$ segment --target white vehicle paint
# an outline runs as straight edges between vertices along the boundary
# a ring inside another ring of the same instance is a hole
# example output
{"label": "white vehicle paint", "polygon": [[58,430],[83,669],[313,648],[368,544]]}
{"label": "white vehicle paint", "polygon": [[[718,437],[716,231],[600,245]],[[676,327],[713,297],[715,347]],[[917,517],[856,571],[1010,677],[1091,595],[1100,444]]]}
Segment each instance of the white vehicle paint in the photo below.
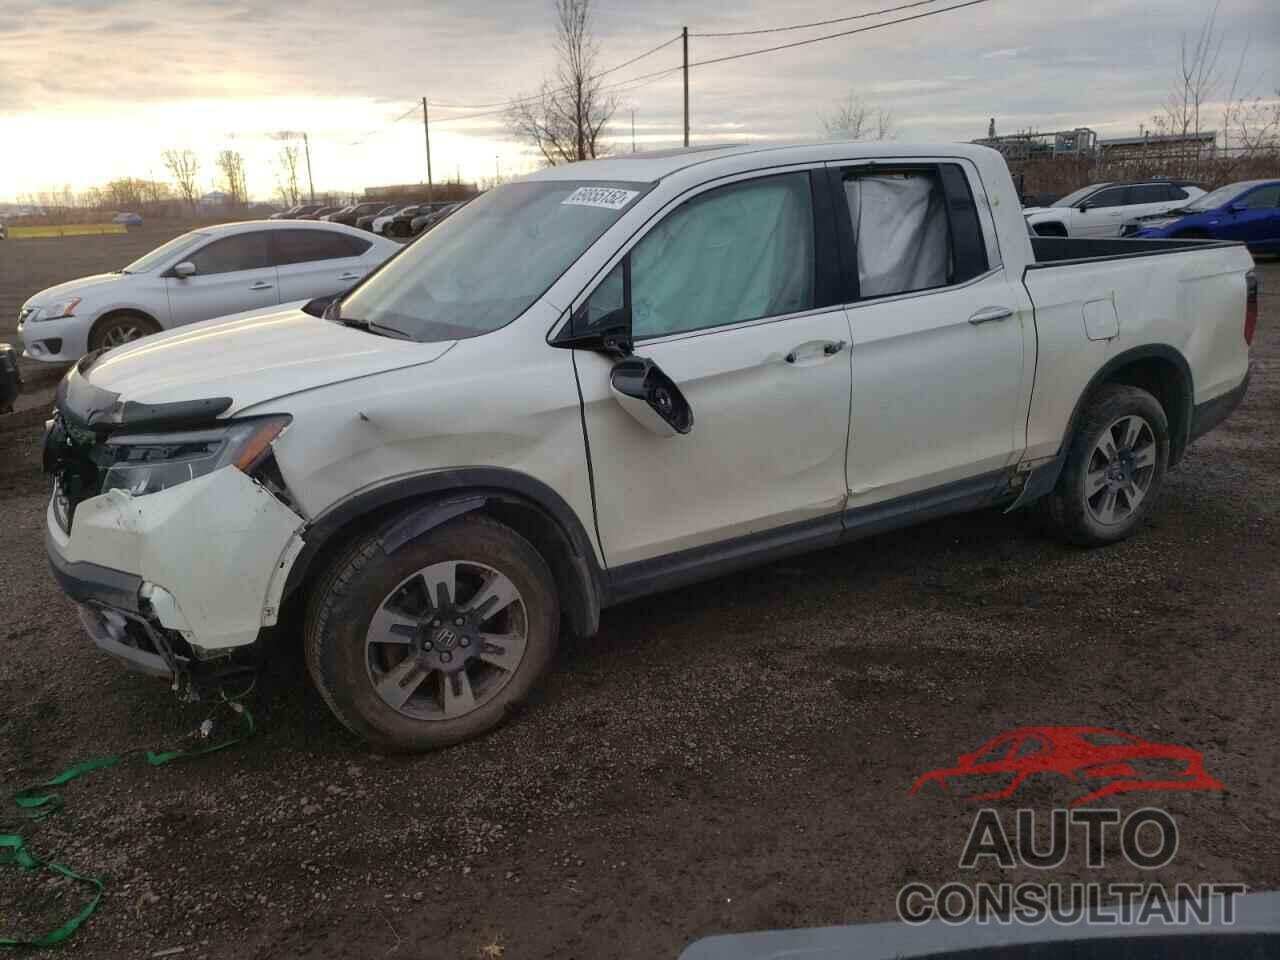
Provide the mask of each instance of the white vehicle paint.
{"label": "white vehicle paint", "polygon": [[245,222],[204,227],[171,240],[117,272],[82,278],[48,288],[28,299],[19,311],[18,328],[26,357],[52,363],[67,363],[100,346],[117,346],[140,336],[222,316],[335,294],[348,289],[401,248],[397,244],[342,225],[282,220]]}
{"label": "white vehicle paint", "polygon": [[[1240,244],[1029,239],[1003,159],[983,147],[876,144],[717,148],[633,155],[549,169],[480,197],[350,292],[327,320],[290,308],[185,329],[113,351],[67,374],[47,443],[59,476],[47,518],[52,566],[99,644],[147,669],[196,683],[302,597],[314,607],[306,646],[314,678],[344,724],[378,742],[419,748],[458,740],[493,725],[545,667],[557,615],[577,634],[595,633],[602,606],[781,556],[961,509],[1053,496],[1069,503],[1079,477],[1090,509],[1118,519],[1091,542],[1116,540],[1137,526],[1142,498],[1194,437],[1228,415],[1247,385],[1246,275],[1253,261]],[[1113,445],[1115,475],[1078,460],[1071,443],[1100,408],[1141,401]],[[172,650],[149,649],[137,630],[153,630]],[[326,589],[325,571],[343,572],[343,592]],[[192,431],[177,454],[173,432]]]}
{"label": "white vehicle paint", "polygon": [[1049,207],[1030,207],[1022,210],[1028,225],[1038,234],[1052,236],[1090,237],[1119,237],[1125,221],[1178,209],[1206,192],[1197,186],[1156,181],[1128,183],[1111,182],[1089,185],[1063,197]]}

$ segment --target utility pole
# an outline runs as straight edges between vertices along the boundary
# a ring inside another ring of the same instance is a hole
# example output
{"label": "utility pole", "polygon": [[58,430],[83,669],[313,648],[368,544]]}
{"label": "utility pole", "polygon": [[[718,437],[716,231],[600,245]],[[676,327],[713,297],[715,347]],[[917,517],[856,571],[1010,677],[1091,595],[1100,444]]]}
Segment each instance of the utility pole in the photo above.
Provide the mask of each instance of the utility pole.
{"label": "utility pole", "polygon": [[683,62],[683,104],[684,126],[683,144],[687,148],[689,144],[689,69],[688,46],[688,30],[686,25],[682,30]]}
{"label": "utility pole", "polygon": [[632,153],[636,152],[635,127],[635,109],[634,106],[631,110],[631,127]]}
{"label": "utility pole", "polygon": [[427,98],[424,96],[422,99],[423,110],[424,132],[426,151],[428,195],[428,203],[433,202],[433,186],[431,160],[431,154],[429,132],[429,122]]}
{"label": "utility pole", "polygon": [[495,186],[501,183],[500,168],[500,156],[495,153]]}
{"label": "utility pole", "polygon": [[314,204],[315,200],[314,182],[312,178],[311,163],[309,151],[309,142],[307,133],[303,131],[304,148],[306,159],[308,180],[309,186],[310,203]]}

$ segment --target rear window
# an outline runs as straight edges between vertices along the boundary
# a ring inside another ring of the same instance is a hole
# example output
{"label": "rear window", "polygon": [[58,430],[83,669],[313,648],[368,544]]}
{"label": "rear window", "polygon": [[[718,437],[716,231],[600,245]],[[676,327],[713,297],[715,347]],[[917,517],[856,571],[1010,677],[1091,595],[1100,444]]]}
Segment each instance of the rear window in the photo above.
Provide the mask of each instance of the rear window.
{"label": "rear window", "polygon": [[299,263],[361,256],[371,245],[371,241],[332,231],[298,229],[274,231],[275,263],[280,266]]}

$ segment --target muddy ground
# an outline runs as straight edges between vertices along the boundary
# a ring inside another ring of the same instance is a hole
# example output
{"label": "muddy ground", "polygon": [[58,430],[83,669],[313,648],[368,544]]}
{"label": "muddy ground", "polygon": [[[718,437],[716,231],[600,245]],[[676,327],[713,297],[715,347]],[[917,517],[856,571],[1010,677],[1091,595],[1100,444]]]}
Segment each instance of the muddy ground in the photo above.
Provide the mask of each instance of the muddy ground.
{"label": "muddy ground", "polygon": [[[1023,518],[990,512],[928,524],[606,611],[600,637],[562,650],[544,691],[504,728],[478,741],[422,758],[380,757],[343,731],[307,683],[295,636],[281,630],[251,707],[260,731],[248,744],[186,764],[152,768],[137,760],[66,786],[66,809],[26,830],[32,847],[108,884],[101,909],[66,949],[80,957],[142,957],[182,946],[180,957],[673,958],[691,940],[717,932],[892,919],[896,890],[908,880],[999,879],[991,868],[964,877],[956,865],[975,807],[941,792],[909,796],[912,781],[1014,726],[1084,724],[1118,728],[1149,740],[1197,747],[1226,791],[1121,797],[1122,811],[1154,803],[1175,814],[1181,847],[1158,881],[1241,881],[1257,889],[1280,887],[1280,720],[1276,639],[1280,616],[1280,300],[1280,263],[1260,268],[1265,295],[1250,396],[1228,424],[1196,444],[1168,482],[1154,518],[1134,540],[1101,551],[1074,550],[1044,538]],[[0,784],[6,792],[92,756],[179,742],[209,711],[175,704],[163,684],[125,673],[88,643],[47,572],[41,538],[47,485],[38,468],[39,408],[0,421],[0,644]],[[80,888],[0,866],[0,934],[51,928],[83,902]],[[1133,880],[1137,871],[1118,863],[1088,871],[1077,850],[1050,879]],[[1034,784],[1015,800],[1042,810],[1073,797],[1067,786]]]}

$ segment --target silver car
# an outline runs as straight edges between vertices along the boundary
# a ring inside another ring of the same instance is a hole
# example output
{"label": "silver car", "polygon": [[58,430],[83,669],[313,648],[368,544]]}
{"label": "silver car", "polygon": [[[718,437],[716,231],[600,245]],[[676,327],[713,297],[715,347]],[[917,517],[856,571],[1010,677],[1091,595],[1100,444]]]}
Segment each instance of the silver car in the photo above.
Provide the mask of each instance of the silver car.
{"label": "silver car", "polygon": [[117,346],[158,331],[226,315],[335,294],[348,289],[401,248],[399,244],[343,225],[331,223],[263,220],[204,227],[172,239],[118,271],[74,280],[41,291],[23,304],[17,322],[26,357],[53,363],[68,363],[97,348]]}

